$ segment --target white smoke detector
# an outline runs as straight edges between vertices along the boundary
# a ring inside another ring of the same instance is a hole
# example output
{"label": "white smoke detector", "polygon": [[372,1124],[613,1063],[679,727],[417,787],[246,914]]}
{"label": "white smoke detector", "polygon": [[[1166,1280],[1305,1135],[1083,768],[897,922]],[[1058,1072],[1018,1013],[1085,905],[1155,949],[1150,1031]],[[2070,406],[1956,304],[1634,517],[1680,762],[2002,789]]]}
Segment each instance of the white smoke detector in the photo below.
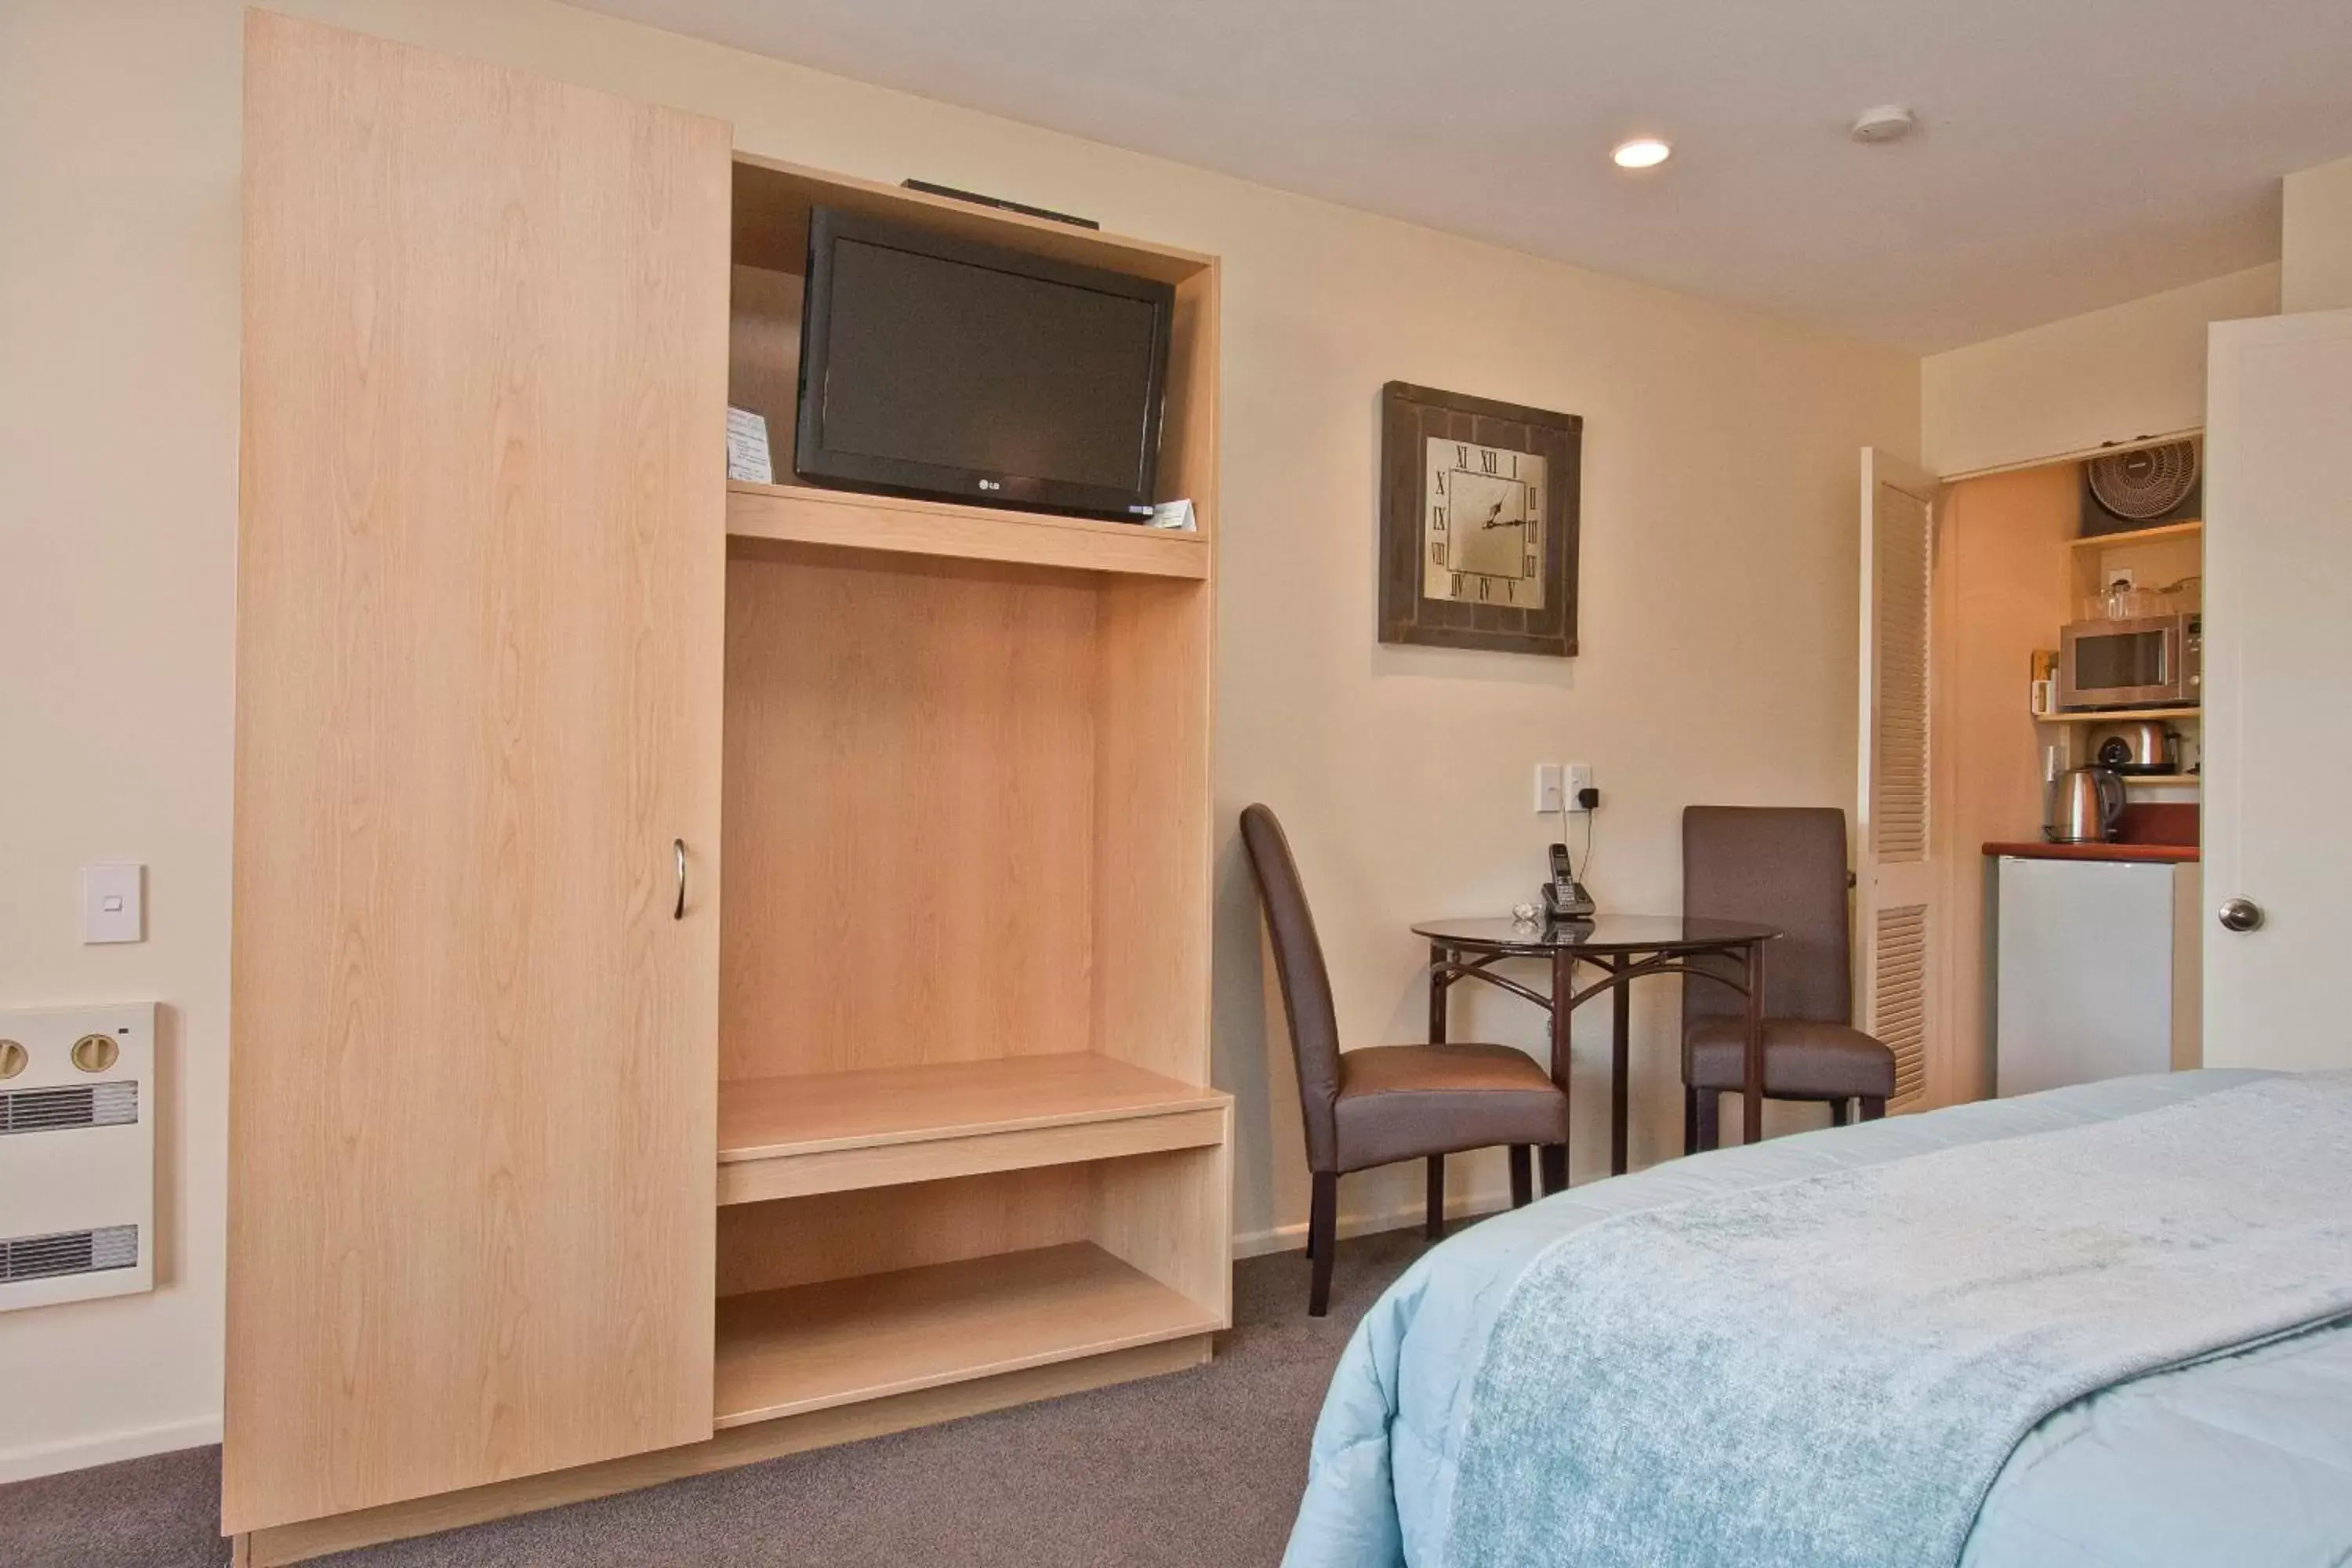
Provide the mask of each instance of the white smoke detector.
{"label": "white smoke detector", "polygon": [[1873,144],[1895,142],[1907,136],[1916,126],[1916,118],[1913,110],[1905,106],[1889,104],[1876,107],[1864,111],[1852,125],[1850,134],[1856,142]]}

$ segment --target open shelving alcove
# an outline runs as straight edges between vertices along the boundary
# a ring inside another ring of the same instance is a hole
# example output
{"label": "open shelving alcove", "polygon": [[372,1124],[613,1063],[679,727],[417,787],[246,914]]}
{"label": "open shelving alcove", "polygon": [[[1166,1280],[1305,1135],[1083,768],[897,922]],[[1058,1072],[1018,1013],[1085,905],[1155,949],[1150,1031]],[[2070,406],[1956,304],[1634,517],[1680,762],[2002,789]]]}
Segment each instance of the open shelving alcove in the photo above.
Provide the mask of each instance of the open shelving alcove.
{"label": "open shelving alcove", "polygon": [[962,237],[1160,279],[1177,289],[1158,497],[1195,501],[1199,532],[782,484],[730,484],[724,691],[716,1420],[720,1428],[1207,1332],[1229,1321],[1229,1100],[1208,1087],[1209,742],[1215,458],[1215,268],[1212,258],[737,155],[729,401],[766,416],[780,475],[788,474],[808,212],[821,205],[912,220]]}
{"label": "open shelving alcove", "polygon": [[[2065,619],[2093,619],[2097,595],[2121,572],[2130,572],[2142,586],[2174,590],[2179,608],[2201,613],[2203,522],[2191,519],[2101,535],[2084,535],[2067,541],[2064,587],[2068,595]],[[2038,722],[2053,727],[2050,740],[2064,766],[2092,761],[2091,741],[2100,728],[2147,719],[2182,728],[2189,755],[2201,761],[2201,703],[2193,705],[2033,714]],[[2122,783],[2135,792],[2155,791],[2171,797],[2196,791],[2202,783],[2198,772],[2126,775]]]}

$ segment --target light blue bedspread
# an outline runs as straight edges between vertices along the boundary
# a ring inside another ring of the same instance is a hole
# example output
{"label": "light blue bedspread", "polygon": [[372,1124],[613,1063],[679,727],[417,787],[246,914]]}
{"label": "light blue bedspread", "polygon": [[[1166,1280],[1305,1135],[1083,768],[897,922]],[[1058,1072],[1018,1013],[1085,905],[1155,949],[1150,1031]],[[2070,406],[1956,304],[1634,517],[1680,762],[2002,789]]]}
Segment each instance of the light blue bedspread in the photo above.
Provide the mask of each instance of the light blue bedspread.
{"label": "light blue bedspread", "polygon": [[[1944,1149],[2108,1121],[2258,1081],[2266,1075],[2215,1072],[2126,1080],[1771,1142],[1601,1183],[1471,1227],[1415,1265],[1367,1315],[1339,1367],[1316,1438],[1312,1474],[1288,1556],[1299,1567],[1461,1562],[1445,1545],[1457,1500],[1502,1473],[1472,1448],[1475,1382],[1514,1285],[1555,1244],[1606,1218],[1833,1172],[1884,1168]],[[2122,1383],[2068,1404],[2036,1425],[2000,1468],[1966,1539],[1963,1562],[1974,1568],[2015,1564],[2342,1562],[2352,1550],[2352,1328],[2331,1325]],[[1647,1561],[1755,1561],[1694,1540],[1679,1550],[1654,1543]],[[1552,1555],[1537,1543],[1509,1542],[1503,1557],[1528,1563]],[[1587,1424],[1574,1439],[1589,1447],[1622,1436]],[[2260,1144],[2226,1151],[2254,1171],[2264,1158]],[[1568,1485],[1573,1467],[1544,1467],[1549,1484]],[[2335,1197],[2351,1205],[2339,1165]]]}

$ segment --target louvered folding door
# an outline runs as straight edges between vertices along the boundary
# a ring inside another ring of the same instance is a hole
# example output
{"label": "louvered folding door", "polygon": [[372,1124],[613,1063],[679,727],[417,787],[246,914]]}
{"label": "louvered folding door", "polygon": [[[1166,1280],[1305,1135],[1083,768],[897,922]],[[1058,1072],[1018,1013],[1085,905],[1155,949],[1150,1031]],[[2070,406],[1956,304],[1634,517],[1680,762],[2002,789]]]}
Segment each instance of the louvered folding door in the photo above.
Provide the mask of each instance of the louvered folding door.
{"label": "louvered folding door", "polygon": [[1926,473],[1867,448],[1862,458],[1862,647],[1858,909],[1860,1026],[1893,1048],[1897,1064],[1895,1107],[1916,1103],[1925,1093],[1938,999],[1942,905],[1933,848],[1930,736],[1930,622],[1935,483]]}

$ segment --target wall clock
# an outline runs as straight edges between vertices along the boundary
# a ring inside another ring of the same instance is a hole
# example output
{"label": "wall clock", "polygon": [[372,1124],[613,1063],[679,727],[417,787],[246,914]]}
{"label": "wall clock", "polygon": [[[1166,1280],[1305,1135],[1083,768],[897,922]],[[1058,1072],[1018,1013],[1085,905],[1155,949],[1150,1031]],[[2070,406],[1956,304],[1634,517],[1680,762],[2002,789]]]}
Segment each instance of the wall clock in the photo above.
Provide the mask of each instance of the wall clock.
{"label": "wall clock", "polygon": [[1576,654],[1576,606],[1581,418],[1392,381],[1382,391],[1380,640],[1565,657]]}

